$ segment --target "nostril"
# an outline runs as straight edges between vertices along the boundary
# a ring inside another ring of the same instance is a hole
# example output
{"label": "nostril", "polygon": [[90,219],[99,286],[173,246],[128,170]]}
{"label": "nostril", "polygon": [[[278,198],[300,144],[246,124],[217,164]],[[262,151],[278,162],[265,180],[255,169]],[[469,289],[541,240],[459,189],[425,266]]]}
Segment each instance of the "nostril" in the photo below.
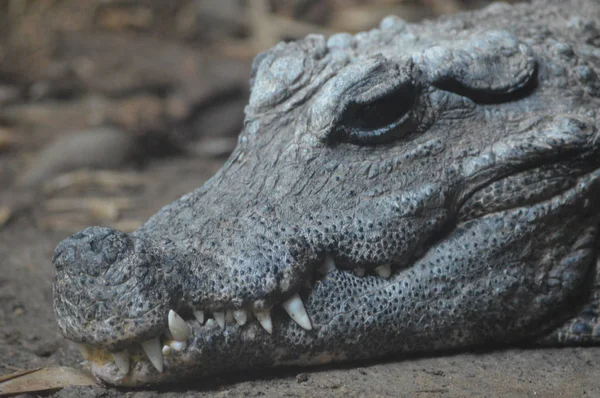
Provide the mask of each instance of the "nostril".
{"label": "nostril", "polygon": [[114,263],[117,259],[118,255],[118,250],[110,239],[104,239],[107,237],[102,237],[99,239],[93,240],[90,244],[90,248],[92,252],[103,257],[105,263],[110,265]]}
{"label": "nostril", "polygon": [[72,269],[72,272],[82,272],[91,276],[99,276],[114,264],[132,248],[131,240],[128,235],[122,232],[102,227],[90,227],[60,242],[54,252],[53,261],[56,271],[62,271]]}

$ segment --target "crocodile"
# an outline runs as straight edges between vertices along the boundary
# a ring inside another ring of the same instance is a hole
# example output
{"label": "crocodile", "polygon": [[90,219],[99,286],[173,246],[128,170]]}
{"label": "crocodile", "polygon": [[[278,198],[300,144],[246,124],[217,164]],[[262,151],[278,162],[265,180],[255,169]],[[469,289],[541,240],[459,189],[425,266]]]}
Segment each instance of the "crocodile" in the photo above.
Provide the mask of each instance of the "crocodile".
{"label": "crocodile", "polygon": [[161,209],[137,230],[129,234],[105,227],[90,227],[60,242],[55,251],[54,309],[62,335],[80,344],[93,374],[105,383],[123,386],[147,385],[248,369],[333,363],[391,356],[395,358],[484,347],[589,345],[600,342],[600,272],[597,260],[600,213],[600,78],[600,3],[594,0],[554,0],[515,5],[495,4],[481,10],[412,25],[390,15],[375,29],[357,34],[311,35],[300,41],[282,43],[256,57],[252,65],[251,94],[237,146],[221,169],[200,187]]}

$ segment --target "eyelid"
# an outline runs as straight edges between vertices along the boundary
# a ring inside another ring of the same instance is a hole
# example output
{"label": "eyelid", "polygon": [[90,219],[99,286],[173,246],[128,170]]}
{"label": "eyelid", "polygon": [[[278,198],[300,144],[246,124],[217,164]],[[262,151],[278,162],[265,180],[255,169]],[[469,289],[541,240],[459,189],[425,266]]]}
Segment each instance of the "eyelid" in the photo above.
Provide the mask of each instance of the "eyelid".
{"label": "eyelid", "polygon": [[379,54],[348,65],[337,72],[336,76],[327,81],[318,92],[311,104],[308,116],[309,130],[313,136],[321,142],[331,142],[336,129],[349,108],[371,103],[377,99],[384,97],[398,88],[410,82],[412,77],[413,62],[411,58],[390,60]]}
{"label": "eyelid", "polygon": [[399,86],[382,96],[365,101],[361,99],[357,99],[347,107],[337,124],[336,129],[331,138],[336,141],[349,142],[360,144],[376,144],[384,141],[396,139],[414,129],[413,112],[417,95],[417,91],[413,85],[407,82]]}

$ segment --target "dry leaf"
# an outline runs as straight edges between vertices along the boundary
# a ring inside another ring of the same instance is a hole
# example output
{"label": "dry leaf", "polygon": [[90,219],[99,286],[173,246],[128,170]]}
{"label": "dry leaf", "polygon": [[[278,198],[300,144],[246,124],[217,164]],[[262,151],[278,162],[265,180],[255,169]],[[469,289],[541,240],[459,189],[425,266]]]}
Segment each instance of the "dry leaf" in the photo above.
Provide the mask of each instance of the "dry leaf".
{"label": "dry leaf", "polygon": [[47,367],[30,370],[25,370],[0,377],[0,397],[8,396],[12,394],[33,392],[64,388],[70,386],[87,386],[98,385],[92,376],[77,369],[66,367]]}

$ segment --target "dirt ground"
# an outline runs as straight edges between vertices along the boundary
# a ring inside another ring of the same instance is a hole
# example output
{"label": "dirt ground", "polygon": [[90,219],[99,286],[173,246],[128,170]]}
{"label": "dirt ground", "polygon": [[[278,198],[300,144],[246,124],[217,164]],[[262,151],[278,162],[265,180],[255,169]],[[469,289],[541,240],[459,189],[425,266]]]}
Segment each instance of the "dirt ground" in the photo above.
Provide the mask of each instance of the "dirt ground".
{"label": "dirt ground", "polygon": [[[163,206],[200,185],[217,171],[235,142],[248,92],[246,87],[251,56],[282,39],[297,38],[314,31],[361,30],[376,23],[383,15],[396,12],[411,20],[483,4],[487,1],[439,0],[408,1],[394,0],[298,0],[272,1],[275,10],[260,9],[264,1],[252,1],[253,9],[239,11],[240,1],[142,0],[89,0],[83,8],[79,0],[12,0],[0,3],[0,376],[24,369],[61,366],[82,368],[80,352],[59,334],[52,308],[53,249],[59,241],[88,225],[105,225],[131,232]],[[515,349],[408,359],[397,358],[322,368],[264,370],[154,389],[129,391],[105,387],[71,387],[34,396],[79,397],[305,396],[440,397],[600,396],[600,347],[550,349]]]}

